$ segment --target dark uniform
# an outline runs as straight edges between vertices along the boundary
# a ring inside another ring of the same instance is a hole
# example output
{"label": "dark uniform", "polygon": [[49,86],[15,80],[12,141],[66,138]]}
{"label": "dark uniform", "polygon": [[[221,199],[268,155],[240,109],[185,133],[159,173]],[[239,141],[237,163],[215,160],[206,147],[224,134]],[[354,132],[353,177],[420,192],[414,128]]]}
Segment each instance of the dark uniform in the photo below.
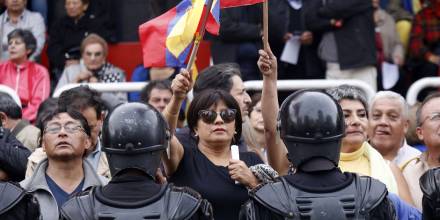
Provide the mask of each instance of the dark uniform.
{"label": "dark uniform", "polygon": [[0,182],[0,219],[5,220],[35,220],[39,219],[40,214],[39,210],[39,206],[37,201],[32,195],[28,193],[22,188],[17,184],[9,182]]}
{"label": "dark uniform", "polygon": [[202,199],[199,193],[187,187],[175,187],[171,184],[156,184],[155,179],[155,174],[160,165],[162,155],[169,144],[170,134],[167,124],[159,112],[149,105],[138,103],[129,103],[118,106],[109,114],[104,123],[103,130],[103,149],[107,154],[112,179],[107,186],[93,188],[71,199],[63,205],[61,212],[62,219],[113,219],[117,220],[158,219],[212,219],[212,208],[208,201]]}
{"label": "dark uniform", "polygon": [[440,168],[435,168],[429,170],[423,174],[420,178],[420,187],[423,193],[422,205],[423,211],[423,220],[429,220],[440,219]]}
{"label": "dark uniform", "polygon": [[279,114],[278,125],[282,139],[288,150],[288,157],[292,165],[296,168],[295,173],[280,178],[274,182],[263,185],[250,192],[251,200],[242,207],[240,218],[249,220],[260,219],[308,219],[312,220],[339,219],[395,219],[395,212],[391,202],[387,199],[387,191],[384,184],[369,177],[361,177],[353,173],[342,173],[338,168],[341,141],[345,132],[345,124],[341,108],[338,103],[327,94],[316,90],[301,90],[289,96],[282,105]]}

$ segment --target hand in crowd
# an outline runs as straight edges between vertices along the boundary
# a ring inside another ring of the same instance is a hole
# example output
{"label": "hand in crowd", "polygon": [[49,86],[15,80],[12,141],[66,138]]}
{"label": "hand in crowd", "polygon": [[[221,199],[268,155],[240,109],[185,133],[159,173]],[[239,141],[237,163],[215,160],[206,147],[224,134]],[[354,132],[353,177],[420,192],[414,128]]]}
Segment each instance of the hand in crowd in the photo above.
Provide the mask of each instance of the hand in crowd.
{"label": "hand in crowd", "polygon": [[192,89],[192,79],[190,74],[188,70],[184,69],[181,69],[180,73],[178,74],[172,82],[171,89],[172,87],[173,94],[176,98],[180,99],[184,99],[189,91]]}
{"label": "hand in crowd", "polygon": [[77,82],[75,83],[78,83],[84,81],[89,81],[89,79],[94,75],[91,72],[86,70],[87,71],[83,71],[78,74],[75,81]]}
{"label": "hand in crowd", "polygon": [[306,31],[301,34],[300,39],[301,44],[305,45],[309,45],[312,44],[313,40],[313,36],[312,32],[308,31]]}
{"label": "hand in crowd", "polygon": [[156,183],[161,184],[163,184],[167,183],[167,179],[163,174],[162,170],[159,167],[156,172]]}
{"label": "hand in crowd", "polygon": [[276,76],[277,66],[277,59],[273,54],[270,48],[270,46],[269,45],[267,51],[263,50],[259,50],[259,54],[260,56],[258,61],[257,64],[261,73],[266,77]]}
{"label": "hand in crowd", "polygon": [[0,169],[0,180],[3,181],[7,181],[9,179],[7,173],[4,171]]}
{"label": "hand in crowd", "polygon": [[403,65],[403,61],[402,57],[398,56],[394,56],[393,59],[394,64],[399,65],[397,66],[402,66]]}
{"label": "hand in crowd", "polygon": [[252,188],[256,187],[259,183],[258,179],[256,178],[249,168],[243,161],[231,159],[229,162],[228,170],[229,168],[229,174],[233,180],[237,181],[242,184],[250,188]]}
{"label": "hand in crowd", "polygon": [[98,79],[94,76],[93,76],[89,78],[88,82],[93,83],[97,83],[98,81]]}
{"label": "hand in crowd", "polygon": [[283,37],[284,42],[286,42],[293,37],[293,34],[289,32],[290,33],[286,33]]}
{"label": "hand in crowd", "polygon": [[428,61],[437,65],[440,65],[440,56],[432,54],[432,56],[431,54],[428,58]]}

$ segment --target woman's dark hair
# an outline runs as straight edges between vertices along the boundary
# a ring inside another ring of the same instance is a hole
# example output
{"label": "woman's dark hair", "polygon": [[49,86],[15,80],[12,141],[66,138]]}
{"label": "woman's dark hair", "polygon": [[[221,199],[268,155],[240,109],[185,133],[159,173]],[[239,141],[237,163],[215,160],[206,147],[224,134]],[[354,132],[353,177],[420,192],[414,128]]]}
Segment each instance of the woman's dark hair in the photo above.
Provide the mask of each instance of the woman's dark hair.
{"label": "woman's dark hair", "polygon": [[225,91],[230,92],[233,86],[232,77],[236,75],[241,78],[240,68],[237,63],[224,63],[220,64],[214,65],[205,69],[199,73],[197,78],[194,84],[193,91],[194,96],[196,96],[205,90],[210,89],[216,89]]}
{"label": "woman's dark hair", "polygon": [[42,122],[42,119],[46,117],[46,115],[56,109],[58,105],[58,98],[52,98],[52,97],[43,101],[38,108],[37,115],[36,119],[35,124],[36,127],[40,127]]}
{"label": "woman's dark hair", "polygon": [[248,114],[250,117],[250,115],[254,108],[257,104],[257,103],[261,101],[262,95],[259,91],[258,93],[253,94],[251,97],[251,102],[249,106]]}
{"label": "woman's dark hair", "polygon": [[38,146],[41,147],[45,127],[47,126],[47,123],[57,116],[62,113],[66,113],[72,118],[79,121],[86,134],[90,137],[91,135],[91,130],[85,117],[79,112],[73,109],[61,108],[56,108],[46,114],[42,119],[40,125],[39,123],[40,135],[38,142],[39,142]]}
{"label": "woman's dark hair", "polygon": [[237,144],[241,137],[242,129],[242,118],[239,106],[235,99],[229,93],[222,90],[205,90],[193,99],[189,107],[187,116],[188,118],[188,127],[194,135],[195,128],[197,127],[197,123],[199,119],[199,115],[198,114],[200,110],[204,110],[208,109],[212,106],[221,101],[223,101],[228,108],[232,109],[236,109],[235,126],[235,131],[236,133],[232,141],[232,144]]}
{"label": "woman's dark hair", "polygon": [[87,108],[91,107],[95,110],[97,119],[99,119],[103,110],[104,105],[99,93],[95,90],[86,85],[82,85],[65,91],[60,94],[58,101],[58,105],[62,108],[69,108],[76,109],[81,112]]}
{"label": "woman's dark hair", "polygon": [[8,41],[8,43],[11,39],[15,38],[19,38],[22,39],[25,45],[25,47],[27,50],[31,50],[32,51],[28,54],[26,55],[29,57],[35,52],[37,45],[37,41],[35,37],[32,33],[31,31],[19,28],[14,30],[7,35]]}

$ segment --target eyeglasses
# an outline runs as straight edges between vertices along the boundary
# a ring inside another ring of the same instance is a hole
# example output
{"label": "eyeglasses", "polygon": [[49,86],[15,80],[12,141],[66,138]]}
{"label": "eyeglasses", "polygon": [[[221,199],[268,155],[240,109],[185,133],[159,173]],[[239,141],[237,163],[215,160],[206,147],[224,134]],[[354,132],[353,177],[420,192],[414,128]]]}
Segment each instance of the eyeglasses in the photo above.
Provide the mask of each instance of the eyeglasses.
{"label": "eyeglasses", "polygon": [[225,109],[219,112],[216,112],[212,110],[200,110],[198,114],[199,118],[201,118],[205,123],[210,124],[214,123],[215,119],[216,119],[218,114],[219,114],[222,119],[225,123],[229,123],[235,120],[237,110],[235,109]]}
{"label": "eyeglasses", "polygon": [[62,129],[63,128],[68,133],[73,134],[82,131],[84,131],[83,127],[77,124],[73,123],[68,123],[64,125],[58,124],[51,124],[45,127],[47,128],[44,129],[44,133],[55,134],[59,133]]}
{"label": "eyeglasses", "polygon": [[420,124],[420,126],[428,120],[432,122],[436,121],[440,121],[440,112],[435,112],[433,113],[432,113],[426,117],[425,118]]}

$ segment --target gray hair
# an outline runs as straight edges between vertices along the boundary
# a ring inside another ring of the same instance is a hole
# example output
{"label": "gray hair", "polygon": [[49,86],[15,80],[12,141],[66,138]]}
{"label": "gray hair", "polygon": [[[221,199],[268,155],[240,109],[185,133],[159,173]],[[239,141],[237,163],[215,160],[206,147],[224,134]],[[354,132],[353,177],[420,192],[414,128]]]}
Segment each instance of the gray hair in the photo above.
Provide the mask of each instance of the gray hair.
{"label": "gray hair", "polygon": [[370,107],[369,111],[372,112],[374,103],[378,100],[381,99],[389,99],[396,100],[399,102],[402,109],[402,116],[406,119],[410,118],[409,117],[409,108],[407,103],[405,99],[399,94],[395,92],[391,91],[380,91],[378,92],[377,92],[370,103]]}
{"label": "gray hair", "polygon": [[440,98],[440,92],[434,92],[426,97],[423,101],[419,107],[416,112],[416,123],[418,127],[420,127],[423,119],[421,117],[421,112],[423,108],[427,103],[433,99],[438,98]]}
{"label": "gray hair", "polygon": [[364,107],[367,112],[368,110],[368,104],[366,96],[366,94],[360,89],[350,85],[344,84],[337,87],[331,88],[326,90],[327,93],[333,97],[336,101],[340,102],[341,100],[346,99],[356,101],[360,101]]}
{"label": "gray hair", "polygon": [[35,51],[37,47],[37,41],[35,37],[31,31],[30,30],[17,28],[18,29],[16,29],[12,31],[7,35],[8,43],[14,38],[19,38],[24,42],[25,46],[25,48],[31,51],[27,56],[30,57]]}

